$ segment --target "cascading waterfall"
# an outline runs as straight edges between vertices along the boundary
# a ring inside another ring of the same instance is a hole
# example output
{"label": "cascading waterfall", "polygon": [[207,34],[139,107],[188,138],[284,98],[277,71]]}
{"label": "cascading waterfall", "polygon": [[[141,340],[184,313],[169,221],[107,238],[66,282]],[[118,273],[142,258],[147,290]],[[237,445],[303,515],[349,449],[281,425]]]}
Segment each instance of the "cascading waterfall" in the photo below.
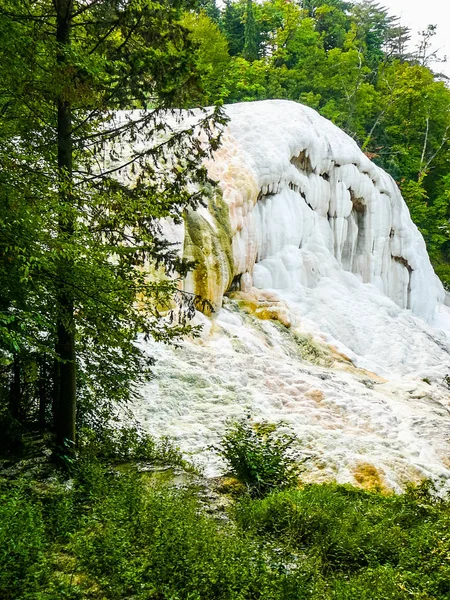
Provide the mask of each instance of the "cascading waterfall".
{"label": "cascading waterfall", "polygon": [[150,343],[142,348],[158,357],[155,380],[142,391],[143,399],[134,407],[138,419],[154,433],[171,435],[213,473],[221,466],[205,448],[218,440],[227,420],[251,413],[255,418],[286,422],[298,434],[309,457],[307,479],[352,481],[360,465],[373,465],[387,485],[398,490],[406,480],[428,476],[449,478],[449,392],[443,377],[450,371],[449,352],[450,312],[444,304],[445,293],[430,264],[425,245],[392,178],[371,162],[347,135],[311,109],[295,103],[279,100],[234,105],[226,108],[230,121],[214,159],[207,166],[211,177],[220,183],[204,208],[186,215],[184,231],[176,231],[186,257],[197,260],[197,269],[187,277],[184,287],[209,299],[216,308],[213,317],[196,316],[203,325],[201,339],[185,341],[177,350]]}

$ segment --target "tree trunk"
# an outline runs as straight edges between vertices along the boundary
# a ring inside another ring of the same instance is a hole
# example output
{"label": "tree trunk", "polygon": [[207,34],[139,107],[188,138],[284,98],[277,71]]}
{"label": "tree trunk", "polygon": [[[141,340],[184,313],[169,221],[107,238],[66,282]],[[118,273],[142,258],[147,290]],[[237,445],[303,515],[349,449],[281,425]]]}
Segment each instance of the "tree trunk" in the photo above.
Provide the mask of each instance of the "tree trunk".
{"label": "tree trunk", "polygon": [[55,358],[53,362],[53,366],[52,375],[53,379],[52,392],[52,420],[54,430],[56,431],[56,425],[58,421],[58,413],[59,397],[60,393],[59,388],[59,361]]}
{"label": "tree trunk", "polygon": [[46,425],[46,417],[47,395],[46,367],[46,355],[44,354],[38,362],[39,370],[38,390],[39,396],[39,413],[38,417],[39,423],[39,428],[44,429]]}
{"label": "tree trunk", "polygon": [[20,383],[21,371],[21,367],[19,357],[15,354],[12,370],[12,376],[9,393],[9,406],[10,412],[13,417],[18,420],[20,418],[21,406],[21,387]]}
{"label": "tree trunk", "polygon": [[[59,360],[58,386],[59,390],[57,406],[56,434],[58,450],[64,455],[74,453],[75,435],[76,393],[74,304],[71,286],[73,274],[73,265],[71,259],[63,255],[59,264],[59,272],[61,285],[58,300],[58,314],[56,350]],[[70,31],[72,15],[72,0],[54,0],[57,16],[58,61],[61,66],[63,79],[66,83],[57,99],[57,132],[60,211],[58,236],[62,244],[69,244],[74,234],[72,144],[71,90],[68,84],[65,63],[68,49],[70,45]]]}

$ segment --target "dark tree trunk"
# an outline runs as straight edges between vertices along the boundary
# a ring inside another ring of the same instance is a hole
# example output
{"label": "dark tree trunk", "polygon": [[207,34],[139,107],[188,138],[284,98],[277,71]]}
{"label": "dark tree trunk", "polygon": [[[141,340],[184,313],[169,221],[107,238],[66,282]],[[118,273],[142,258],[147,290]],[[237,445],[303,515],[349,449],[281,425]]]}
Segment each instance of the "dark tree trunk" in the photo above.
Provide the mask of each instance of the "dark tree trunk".
{"label": "dark tree trunk", "polygon": [[47,396],[47,377],[46,362],[46,358],[45,354],[40,358],[39,365],[39,378],[38,382],[39,404],[39,412],[38,419],[40,428],[44,429],[46,425],[46,418]]}
{"label": "dark tree trunk", "polygon": [[53,370],[52,375],[53,379],[52,392],[52,410],[53,426],[56,431],[56,425],[58,421],[58,413],[59,397],[60,393],[59,388],[59,361],[56,359],[54,359],[53,364]]}
{"label": "dark tree trunk", "polygon": [[9,407],[11,415],[16,419],[20,419],[21,407],[21,367],[19,357],[15,354],[12,370],[12,377],[10,386],[9,403]]}
{"label": "dark tree trunk", "polygon": [[[59,318],[58,316],[56,352],[59,358],[58,381],[58,394],[56,427],[57,445],[64,455],[73,453],[75,441],[76,390],[74,306],[72,288],[73,266],[70,258],[61,258],[59,268],[61,285],[58,301]],[[74,233],[73,198],[72,135],[71,103],[70,99],[71,91],[65,66],[67,50],[70,45],[70,31],[72,15],[72,0],[54,0],[57,16],[58,61],[61,66],[63,80],[66,84],[57,99],[57,126],[59,189],[60,200],[59,237],[63,244],[70,243]]]}

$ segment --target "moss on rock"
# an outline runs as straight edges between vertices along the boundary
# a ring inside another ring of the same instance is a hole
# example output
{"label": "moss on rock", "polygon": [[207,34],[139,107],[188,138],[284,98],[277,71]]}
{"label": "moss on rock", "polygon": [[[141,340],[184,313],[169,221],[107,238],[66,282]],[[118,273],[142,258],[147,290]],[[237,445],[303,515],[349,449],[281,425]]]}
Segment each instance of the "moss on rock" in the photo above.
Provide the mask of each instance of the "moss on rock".
{"label": "moss on rock", "polygon": [[294,332],[293,337],[294,340],[299,349],[300,353],[302,359],[317,365],[327,367],[333,366],[333,358],[331,353],[326,345],[319,344],[311,335]]}
{"label": "moss on rock", "polygon": [[231,284],[233,277],[233,259],[231,243],[231,228],[227,206],[223,200],[221,193],[217,189],[212,191],[208,203],[208,210],[211,217],[211,222],[200,213],[190,210],[185,214],[185,230],[184,257],[189,260],[194,260],[196,264],[195,270],[186,278],[186,289],[209,301],[214,306],[220,306],[223,294]]}

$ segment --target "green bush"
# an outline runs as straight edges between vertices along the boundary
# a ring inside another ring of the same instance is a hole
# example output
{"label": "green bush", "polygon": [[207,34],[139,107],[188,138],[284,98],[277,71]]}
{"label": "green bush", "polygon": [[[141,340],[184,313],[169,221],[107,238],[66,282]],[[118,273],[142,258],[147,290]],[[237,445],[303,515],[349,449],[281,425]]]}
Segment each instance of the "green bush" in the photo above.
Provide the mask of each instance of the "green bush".
{"label": "green bush", "polygon": [[378,599],[416,598],[426,600],[450,599],[450,501],[437,497],[431,484],[427,482],[421,486],[409,489],[406,494],[386,496],[347,486],[333,485],[308,485],[301,489],[275,492],[260,500],[242,499],[234,510],[238,526],[252,535],[270,541],[270,545],[290,549],[292,553],[315,559],[327,583],[327,592],[323,598],[350,600],[355,598]]}
{"label": "green bush", "polygon": [[[408,490],[406,494],[388,496],[347,486],[327,484],[273,491],[261,499],[244,494],[227,513],[205,495],[206,485],[179,488],[131,468],[112,468],[111,463],[84,456],[75,463],[72,479],[0,481],[0,599],[5,600],[354,600],[450,600],[450,501],[439,497],[429,483]],[[263,435],[264,425],[257,433],[257,439]]]}
{"label": "green bush", "polygon": [[266,423],[252,425],[248,420],[241,420],[231,425],[222,438],[218,453],[226,462],[230,472],[246,485],[251,496],[260,498],[274,489],[298,485],[300,457],[295,458],[292,454],[293,445],[297,440],[295,436],[280,432],[279,426]]}
{"label": "green bush", "polygon": [[330,580],[327,597],[336,600],[405,600],[413,598],[425,600],[431,600],[431,597],[418,594],[409,588],[405,578],[393,568],[389,566],[382,566],[375,568],[369,568],[350,577],[344,577]]}
{"label": "green bush", "polygon": [[353,571],[366,567],[373,567],[383,564],[397,565],[404,549],[408,544],[408,529],[401,526],[401,521],[408,513],[408,502],[398,502],[398,497],[388,497],[345,486],[329,485],[309,485],[299,490],[290,490],[274,493],[257,502],[241,501],[236,510],[236,517],[243,528],[259,535],[268,534],[282,539],[284,544],[298,550],[306,550],[318,558],[324,571]]}
{"label": "green bush", "polygon": [[0,493],[0,597],[4,600],[15,600],[23,595],[32,588],[34,582],[45,576],[46,567],[44,554],[45,544],[45,529],[40,510],[40,506],[28,496],[26,483],[20,482],[8,489],[2,486]]}
{"label": "green bush", "polygon": [[121,462],[142,461],[173,466],[178,466],[191,471],[194,467],[184,459],[179,449],[167,438],[157,439],[135,426],[115,428],[111,426],[106,426],[101,428],[84,428],[80,431],[78,444],[80,457],[85,460],[106,460],[114,462]]}
{"label": "green bush", "polygon": [[296,599],[301,598],[298,584],[310,580],[311,572],[305,570],[296,572],[294,587],[292,577],[287,577],[284,571],[272,568],[258,541],[238,531],[232,522],[220,520],[204,512],[194,490],[184,490],[150,487],[132,473],[111,479],[108,493],[96,502],[83,526],[72,538],[71,550],[77,558],[81,571],[97,582],[105,598],[132,598],[136,600],[159,599],[195,600]]}

